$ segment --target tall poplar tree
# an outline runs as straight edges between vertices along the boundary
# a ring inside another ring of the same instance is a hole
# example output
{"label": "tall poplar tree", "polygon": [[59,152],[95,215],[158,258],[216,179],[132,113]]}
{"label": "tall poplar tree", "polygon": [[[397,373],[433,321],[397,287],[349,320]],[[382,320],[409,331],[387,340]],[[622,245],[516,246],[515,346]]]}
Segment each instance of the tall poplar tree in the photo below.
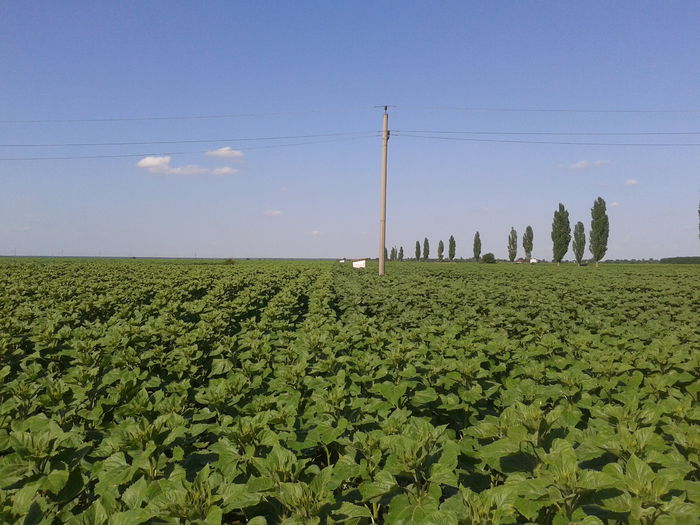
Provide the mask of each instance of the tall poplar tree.
{"label": "tall poplar tree", "polygon": [[438,260],[441,261],[443,260],[444,252],[444,242],[441,240],[440,239],[437,250]]}
{"label": "tall poplar tree", "polygon": [[589,248],[597,267],[599,262],[606,255],[609,232],[609,221],[606,210],[606,202],[599,196],[594,202],[591,212],[591,228],[589,238]]}
{"label": "tall poplar tree", "polygon": [[584,224],[579,220],[574,227],[572,248],[574,253],[575,259],[577,264],[580,265],[582,261],[585,249],[586,240],[584,228]]}
{"label": "tall poplar tree", "polygon": [[416,261],[419,261],[420,259],[421,251],[420,242],[418,241],[416,241],[415,248],[415,257]]}
{"label": "tall poplar tree", "polygon": [[451,262],[455,257],[456,253],[456,242],[453,236],[451,235],[448,241],[448,257]]}
{"label": "tall poplar tree", "polygon": [[553,260],[559,265],[564,256],[568,250],[571,237],[571,230],[569,220],[569,213],[560,202],[558,210],[554,212],[551,237],[553,242]]}
{"label": "tall poplar tree", "polygon": [[397,257],[397,251],[396,247],[392,247],[391,251],[390,252],[390,259],[391,261],[395,261]]}
{"label": "tall poplar tree", "polygon": [[398,259],[399,261],[403,261],[404,257],[404,251],[402,245],[399,249],[398,255]]}
{"label": "tall poplar tree", "polygon": [[475,234],[473,242],[473,251],[474,259],[478,262],[480,261],[481,255],[481,244],[480,235],[478,231]]}
{"label": "tall poplar tree", "polygon": [[509,262],[513,262],[517,254],[517,233],[512,226],[508,239],[508,252]]}
{"label": "tall poplar tree", "polygon": [[523,246],[527,259],[529,259],[532,257],[533,243],[534,236],[532,228],[530,225],[528,225],[523,236]]}
{"label": "tall poplar tree", "polygon": [[424,238],[423,249],[423,258],[426,262],[428,259],[430,250],[428,238]]}
{"label": "tall poplar tree", "polygon": [[388,252],[386,247],[384,247],[384,259],[385,261],[389,260],[389,257]]}

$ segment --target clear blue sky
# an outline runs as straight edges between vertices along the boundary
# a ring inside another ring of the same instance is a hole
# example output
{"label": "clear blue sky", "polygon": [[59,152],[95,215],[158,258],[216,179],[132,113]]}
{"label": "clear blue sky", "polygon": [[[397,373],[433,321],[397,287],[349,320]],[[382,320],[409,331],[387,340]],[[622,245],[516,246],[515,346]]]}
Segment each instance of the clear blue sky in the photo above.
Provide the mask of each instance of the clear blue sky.
{"label": "clear blue sky", "polygon": [[[381,112],[372,106],[391,103],[389,164],[388,245],[402,246],[411,257],[416,239],[430,238],[434,254],[439,240],[455,235],[458,256],[470,257],[473,232],[480,230],[484,249],[505,258],[509,230],[534,226],[536,256],[551,258],[550,221],[559,201],[589,229],[591,203],[600,195],[608,202],[611,230],[608,258],[643,258],[699,254],[697,207],[700,196],[700,147],[628,147],[480,142],[402,137],[400,130],[522,132],[700,132],[700,2],[262,2],[46,2],[2,2],[0,13],[0,145],[177,141],[358,133],[350,135],[294,139],[101,146],[0,147],[0,158],[144,154],[131,157],[34,161],[0,160],[0,254],[177,256],[290,257],[376,256],[380,151]],[[453,137],[570,142],[700,142],[699,135],[444,135]],[[681,109],[673,113],[484,112],[449,108]],[[237,118],[71,122],[25,122],[55,120],[221,115],[248,114]],[[301,141],[315,144],[268,148]]]}

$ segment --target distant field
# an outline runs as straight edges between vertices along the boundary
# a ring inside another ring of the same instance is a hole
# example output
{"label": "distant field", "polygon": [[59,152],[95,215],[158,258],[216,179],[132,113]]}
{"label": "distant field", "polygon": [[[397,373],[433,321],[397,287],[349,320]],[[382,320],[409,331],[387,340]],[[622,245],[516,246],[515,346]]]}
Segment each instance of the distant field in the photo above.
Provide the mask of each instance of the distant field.
{"label": "distant field", "polygon": [[208,261],[50,260],[1,259],[0,264],[0,522],[100,524],[178,523],[535,524],[688,524],[700,522],[700,265],[511,265],[388,263],[385,278],[376,276],[376,262],[363,272],[335,262],[281,261],[238,261],[230,265]]}

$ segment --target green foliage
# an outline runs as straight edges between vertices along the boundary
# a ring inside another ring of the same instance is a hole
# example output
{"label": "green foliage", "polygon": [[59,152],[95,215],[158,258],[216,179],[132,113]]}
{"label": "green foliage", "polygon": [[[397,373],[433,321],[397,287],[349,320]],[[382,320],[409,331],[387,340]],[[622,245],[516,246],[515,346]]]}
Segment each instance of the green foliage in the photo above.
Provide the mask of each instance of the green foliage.
{"label": "green foliage", "polygon": [[560,202],[558,210],[554,211],[554,216],[552,224],[552,230],[551,237],[553,244],[553,261],[559,263],[560,263],[568,250],[571,237],[571,230],[569,220],[569,213]]}
{"label": "green foliage", "polygon": [[438,246],[437,253],[439,262],[443,260],[444,252],[444,242],[441,240],[440,239]]}
{"label": "green foliage", "polygon": [[448,257],[450,261],[453,261],[455,257],[456,253],[456,242],[454,238],[455,237],[451,235],[448,241]]}
{"label": "green foliage", "polygon": [[397,248],[393,246],[390,252],[390,260],[392,261],[396,261],[398,256]]}
{"label": "green foliage", "polygon": [[428,237],[424,238],[423,247],[423,260],[427,261],[429,259],[430,249],[429,242],[427,238]]}
{"label": "green foliage", "polygon": [[530,259],[532,256],[533,245],[534,235],[532,228],[529,224],[525,230],[523,237],[523,246],[527,259]]}
{"label": "green foliage", "polygon": [[570,267],[501,265],[395,265],[390,286],[376,275],[329,262],[238,261],[233,265],[174,262],[1,260],[0,265],[0,523],[134,524],[200,523],[492,524],[687,524],[700,522],[700,421],[698,372],[697,289],[700,267],[690,265],[604,265],[593,274]]}
{"label": "green foliage", "polygon": [[517,254],[517,233],[512,226],[508,239],[508,253],[509,261],[512,262],[514,261]]}
{"label": "green foliage", "polygon": [[418,261],[420,260],[421,254],[421,249],[420,242],[418,241],[416,241],[415,248],[415,260]]}
{"label": "green foliage", "polygon": [[585,249],[586,240],[584,226],[582,222],[578,221],[574,228],[572,248],[575,256],[576,263],[580,265],[582,261]]}
{"label": "green foliage", "polygon": [[496,262],[495,256],[493,253],[489,252],[485,254],[484,254],[482,258],[482,262],[490,264],[492,264]]}
{"label": "green foliage", "polygon": [[606,210],[606,202],[599,196],[594,203],[591,212],[591,229],[589,237],[589,248],[594,260],[596,264],[603,259],[607,250],[609,231],[609,221]]}
{"label": "green foliage", "polygon": [[478,231],[477,231],[474,236],[473,245],[473,256],[476,261],[479,262],[481,255],[481,244],[480,235]]}
{"label": "green foliage", "polygon": [[404,259],[404,250],[402,246],[399,249],[398,255],[398,259],[399,261],[403,261]]}

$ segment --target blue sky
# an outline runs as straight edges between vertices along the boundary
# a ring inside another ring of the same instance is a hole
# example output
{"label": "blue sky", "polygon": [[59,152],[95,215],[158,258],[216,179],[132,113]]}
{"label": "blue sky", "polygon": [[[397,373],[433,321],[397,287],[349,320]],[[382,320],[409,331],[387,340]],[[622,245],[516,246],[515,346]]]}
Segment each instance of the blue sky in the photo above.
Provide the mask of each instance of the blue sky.
{"label": "blue sky", "polygon": [[[484,250],[505,258],[511,225],[521,234],[529,223],[535,231],[534,255],[551,259],[550,222],[559,201],[589,229],[591,204],[600,195],[607,201],[611,226],[608,258],[643,258],[698,254],[699,148],[559,145],[443,140],[407,136],[409,130],[443,131],[584,133],[699,132],[694,135],[441,135],[452,137],[560,142],[700,143],[700,3],[695,2],[209,2],[4,2],[0,6],[0,158],[136,155],[128,157],[38,161],[0,160],[0,254],[164,256],[303,257],[374,256],[377,252],[381,113],[374,105],[391,104],[387,242],[412,254],[415,241],[428,236],[432,246],[454,234],[458,256],[470,257],[473,232],[480,230]],[[486,111],[454,108],[672,110],[676,112],[560,112]],[[95,121],[91,119],[247,115],[221,118]],[[116,146],[15,146],[106,142],[150,142]],[[217,140],[305,135],[329,136],[278,140]],[[167,145],[152,142],[211,140]]]}

